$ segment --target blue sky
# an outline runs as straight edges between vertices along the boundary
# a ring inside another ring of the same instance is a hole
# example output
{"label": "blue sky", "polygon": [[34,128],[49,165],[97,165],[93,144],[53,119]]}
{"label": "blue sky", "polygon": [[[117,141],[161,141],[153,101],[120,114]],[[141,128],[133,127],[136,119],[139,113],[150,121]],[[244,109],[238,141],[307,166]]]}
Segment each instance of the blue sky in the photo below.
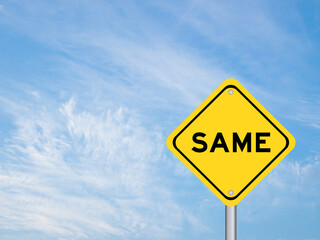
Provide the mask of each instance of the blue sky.
{"label": "blue sky", "polygon": [[0,239],[131,239],[224,239],[224,206],[165,146],[166,137],[219,85],[227,78],[235,78],[293,134],[296,140],[296,147],[238,206],[238,238],[252,240],[320,240],[320,73],[320,5],[318,1],[159,1],[67,1],[0,1],[0,226]]}

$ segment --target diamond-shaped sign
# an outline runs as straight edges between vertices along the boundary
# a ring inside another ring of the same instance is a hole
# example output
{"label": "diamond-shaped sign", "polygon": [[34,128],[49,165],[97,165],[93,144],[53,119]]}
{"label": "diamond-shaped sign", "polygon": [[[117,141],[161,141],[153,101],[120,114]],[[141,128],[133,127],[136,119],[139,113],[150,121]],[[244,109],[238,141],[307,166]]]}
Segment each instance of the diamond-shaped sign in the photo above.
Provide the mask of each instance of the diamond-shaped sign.
{"label": "diamond-shaped sign", "polygon": [[233,79],[227,79],[167,138],[167,147],[213,192],[226,206],[235,206],[294,148],[295,140],[293,136],[237,81]]}

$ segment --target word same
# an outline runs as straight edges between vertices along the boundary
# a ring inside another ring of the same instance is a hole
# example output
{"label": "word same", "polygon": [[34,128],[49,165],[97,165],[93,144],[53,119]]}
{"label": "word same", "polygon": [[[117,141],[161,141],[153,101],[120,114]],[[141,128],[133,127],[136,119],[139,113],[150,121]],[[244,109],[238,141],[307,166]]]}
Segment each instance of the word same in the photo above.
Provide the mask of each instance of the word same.
{"label": "word same", "polygon": [[[245,146],[248,153],[252,151],[252,132],[247,132],[242,142],[237,132],[233,132],[232,137],[232,151],[237,152],[239,148],[243,153]],[[193,151],[199,153],[205,152],[209,148],[206,139],[205,141],[206,134],[202,132],[196,132],[192,138],[193,142],[198,144],[192,148]],[[256,152],[270,152],[270,148],[263,147],[262,145],[266,143],[266,138],[271,136],[269,132],[255,132],[256,139],[255,148]],[[210,149],[210,152],[214,152],[217,148],[221,148],[226,152],[230,152],[222,132],[217,132]]]}

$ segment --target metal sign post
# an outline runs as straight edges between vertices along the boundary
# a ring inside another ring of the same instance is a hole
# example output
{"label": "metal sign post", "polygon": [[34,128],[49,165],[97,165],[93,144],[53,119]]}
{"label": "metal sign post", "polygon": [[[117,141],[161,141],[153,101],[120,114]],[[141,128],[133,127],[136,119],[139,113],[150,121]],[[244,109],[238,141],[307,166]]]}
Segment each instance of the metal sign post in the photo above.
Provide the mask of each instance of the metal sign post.
{"label": "metal sign post", "polygon": [[295,138],[235,79],[227,79],[176,128],[167,138],[167,146],[225,205],[225,240],[237,240],[236,214],[237,205],[272,169],[295,147]]}
{"label": "metal sign post", "polygon": [[231,206],[233,207],[225,206],[225,240],[236,240],[237,238],[237,206]]}

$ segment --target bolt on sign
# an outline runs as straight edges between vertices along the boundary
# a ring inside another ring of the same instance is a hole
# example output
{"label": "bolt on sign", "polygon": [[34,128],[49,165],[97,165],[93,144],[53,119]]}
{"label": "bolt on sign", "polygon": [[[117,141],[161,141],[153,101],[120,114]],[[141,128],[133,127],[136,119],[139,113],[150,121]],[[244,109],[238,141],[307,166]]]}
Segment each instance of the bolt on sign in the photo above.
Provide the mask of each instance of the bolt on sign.
{"label": "bolt on sign", "polygon": [[227,79],[188,117],[173,131],[167,139],[167,146],[226,206],[235,206],[292,150],[295,145],[295,139],[241,84],[234,79]]}

